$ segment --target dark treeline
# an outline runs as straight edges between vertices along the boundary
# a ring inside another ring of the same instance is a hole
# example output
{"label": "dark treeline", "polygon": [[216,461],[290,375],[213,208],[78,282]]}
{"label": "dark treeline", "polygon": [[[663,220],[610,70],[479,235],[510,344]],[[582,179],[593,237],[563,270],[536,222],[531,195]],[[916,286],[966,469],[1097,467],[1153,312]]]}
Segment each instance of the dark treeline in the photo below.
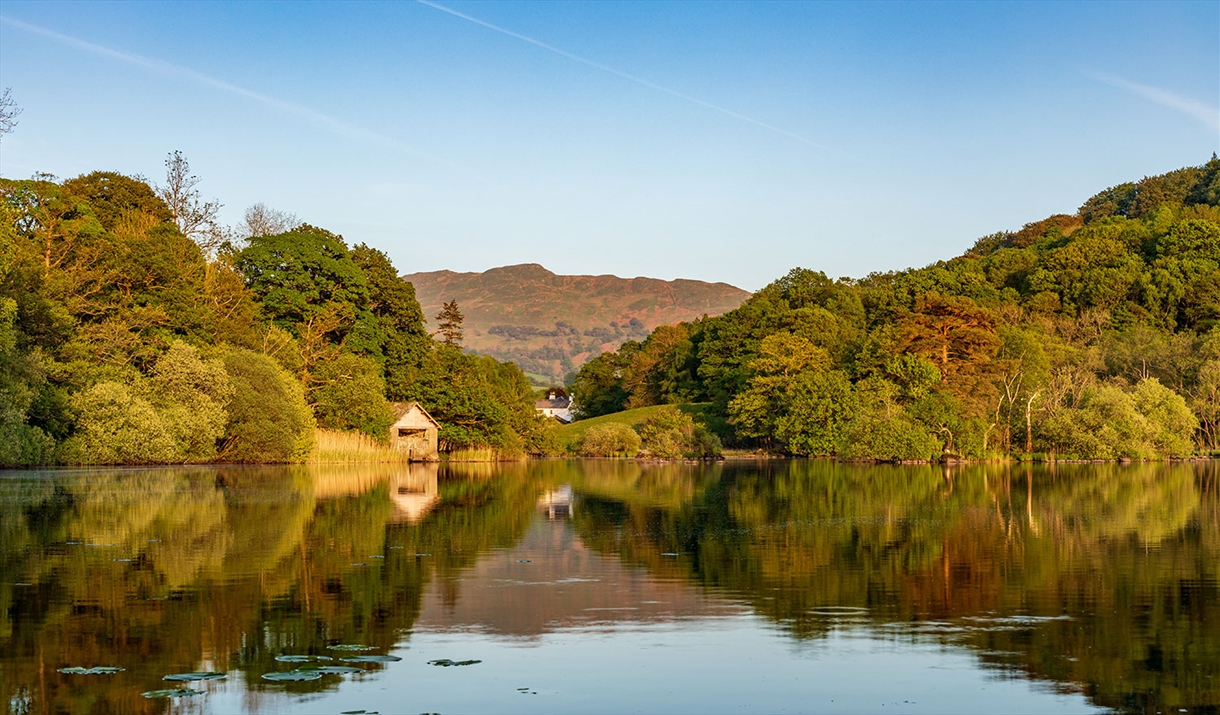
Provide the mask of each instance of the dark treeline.
{"label": "dark treeline", "polygon": [[582,417],[656,404],[709,402],[714,416],[727,420],[727,444],[795,454],[884,459],[984,458],[1012,454],[1111,459],[1148,459],[1220,450],[1220,159],[1108,189],[1089,199],[1075,215],[1061,215],[982,238],[963,256],[918,269],[833,280],[819,272],[796,268],[726,315],[656,329],[647,339],[598,356],[581,369],[572,388]]}
{"label": "dark treeline", "polygon": [[245,231],[220,230],[213,221],[219,204],[201,201],[185,160],[176,152],[168,162],[167,186],[154,188],[141,179],[101,171],[61,182],[42,175],[30,180],[0,179],[0,466],[70,463],[294,462],[308,458],[316,427],[360,431],[383,439],[393,418],[390,401],[420,401],[441,424],[442,448],[488,447],[519,454],[541,450],[547,433],[535,415],[530,383],[516,365],[463,353],[458,342],[432,340],[411,283],[404,281],[384,253],[258,205],[248,212]]}

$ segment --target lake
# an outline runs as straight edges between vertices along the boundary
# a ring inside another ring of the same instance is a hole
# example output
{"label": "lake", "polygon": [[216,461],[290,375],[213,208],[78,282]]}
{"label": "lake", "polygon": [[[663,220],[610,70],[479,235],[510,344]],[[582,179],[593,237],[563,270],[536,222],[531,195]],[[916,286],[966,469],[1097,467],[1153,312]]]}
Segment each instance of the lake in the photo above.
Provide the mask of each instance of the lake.
{"label": "lake", "polygon": [[[518,464],[302,467],[194,467],[0,472],[0,693],[10,713],[154,713],[803,712],[886,713],[1216,712],[1220,705],[1220,530],[1217,464],[1100,465],[860,466],[814,460],[695,465],[553,460]],[[219,673],[212,679],[162,680],[165,675]],[[144,697],[158,690],[179,697]]]}

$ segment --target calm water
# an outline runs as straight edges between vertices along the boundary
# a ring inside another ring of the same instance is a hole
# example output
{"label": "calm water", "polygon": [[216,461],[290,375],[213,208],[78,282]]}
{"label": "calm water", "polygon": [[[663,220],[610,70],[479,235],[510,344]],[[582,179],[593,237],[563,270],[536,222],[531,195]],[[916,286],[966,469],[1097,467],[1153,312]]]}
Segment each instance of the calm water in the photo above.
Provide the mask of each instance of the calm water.
{"label": "calm water", "polygon": [[[553,461],[509,466],[358,468],[229,468],[0,472],[0,695],[9,713],[196,712],[200,713],[479,712],[1216,712],[1220,707],[1220,503],[1216,465],[1023,467],[857,467],[817,461],[711,466]],[[309,654],[334,658],[321,663],[360,669],[307,682],[271,682],[262,676],[302,667],[275,657]],[[172,684],[162,676],[193,671],[224,672],[225,679]],[[142,693],[179,686],[204,692],[179,699],[148,699]],[[61,674],[62,668],[123,667],[113,674]],[[358,654],[401,658],[382,662],[342,662]],[[481,662],[442,668],[438,660]]]}

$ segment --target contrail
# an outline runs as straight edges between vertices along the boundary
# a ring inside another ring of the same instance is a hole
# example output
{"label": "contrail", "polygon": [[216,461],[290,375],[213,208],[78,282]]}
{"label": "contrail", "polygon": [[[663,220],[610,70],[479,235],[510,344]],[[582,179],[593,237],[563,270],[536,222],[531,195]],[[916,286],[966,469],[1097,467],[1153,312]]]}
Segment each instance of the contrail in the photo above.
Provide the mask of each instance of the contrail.
{"label": "contrail", "polygon": [[630,74],[592,60],[571,53],[533,38],[487,22],[429,0],[415,0],[419,3],[497,32],[520,40],[571,60],[644,86],[684,100],[793,139],[823,151],[833,151],[832,149],[802,136],[732,110]]}
{"label": "contrail", "polygon": [[181,77],[217,89],[249,99],[284,113],[298,117],[320,126],[336,134],[349,138],[360,139],[444,164],[472,173],[477,173],[443,159],[428,155],[392,138],[303,106],[281,100],[210,76],[188,68],[161,60],[102,46],[6,16],[0,15],[0,23],[14,27],[96,55],[132,64],[167,75]]}
{"label": "contrail", "polygon": [[1220,130],[1220,109],[1209,106],[1200,101],[1159,88],[1130,81],[1120,77],[1103,73],[1090,72],[1086,75],[1095,80],[1133,93],[1155,103],[1177,110],[1199,121],[1213,131]]}

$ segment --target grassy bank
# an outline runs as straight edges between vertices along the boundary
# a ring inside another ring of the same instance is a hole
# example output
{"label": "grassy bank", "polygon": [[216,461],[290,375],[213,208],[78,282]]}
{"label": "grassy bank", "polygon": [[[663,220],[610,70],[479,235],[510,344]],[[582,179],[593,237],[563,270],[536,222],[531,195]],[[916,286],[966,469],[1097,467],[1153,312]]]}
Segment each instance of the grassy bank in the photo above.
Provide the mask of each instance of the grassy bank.
{"label": "grassy bank", "polygon": [[[579,441],[586,431],[598,425],[621,424],[633,428],[669,405],[657,405],[624,411],[578,421],[555,428],[554,433],[561,449],[566,451],[569,446]],[[697,422],[707,425],[709,430],[719,433],[722,426],[716,418],[709,415],[711,403],[686,403],[672,406],[689,415]]]}
{"label": "grassy bank", "polygon": [[397,463],[404,463],[408,461],[406,452],[392,449],[385,444],[361,432],[317,429],[315,433],[315,445],[309,460],[311,464]]}

